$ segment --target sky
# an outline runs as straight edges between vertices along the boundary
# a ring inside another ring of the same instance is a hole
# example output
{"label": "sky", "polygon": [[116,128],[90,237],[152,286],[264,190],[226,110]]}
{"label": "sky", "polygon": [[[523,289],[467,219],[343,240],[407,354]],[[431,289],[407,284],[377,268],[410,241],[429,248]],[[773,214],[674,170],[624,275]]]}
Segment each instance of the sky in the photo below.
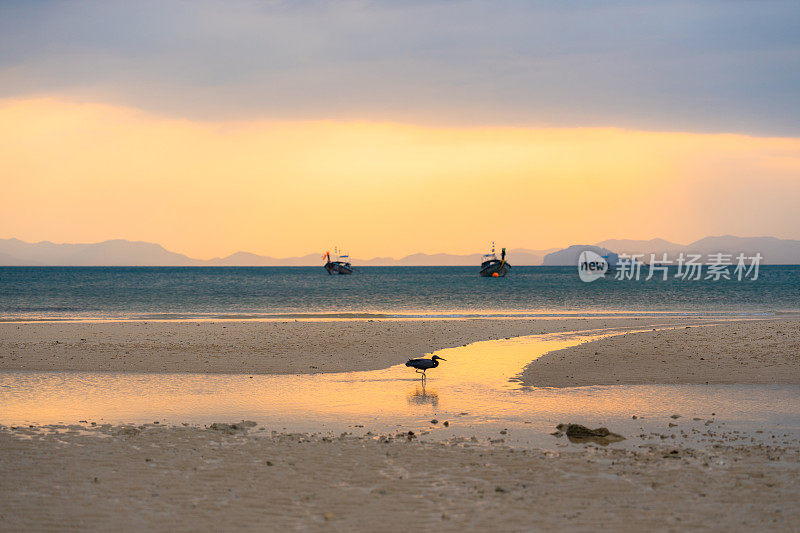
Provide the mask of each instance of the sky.
{"label": "sky", "polygon": [[482,252],[492,240],[511,248],[543,249],[615,238],[661,238],[684,243],[712,234],[763,235],[800,239],[800,6],[797,2],[482,2],[478,1],[404,2],[61,2],[0,2],[0,236],[32,241],[91,242],[114,238],[149,241],[203,259],[243,250],[274,256],[302,255],[340,245],[356,257],[400,256],[416,252]]}

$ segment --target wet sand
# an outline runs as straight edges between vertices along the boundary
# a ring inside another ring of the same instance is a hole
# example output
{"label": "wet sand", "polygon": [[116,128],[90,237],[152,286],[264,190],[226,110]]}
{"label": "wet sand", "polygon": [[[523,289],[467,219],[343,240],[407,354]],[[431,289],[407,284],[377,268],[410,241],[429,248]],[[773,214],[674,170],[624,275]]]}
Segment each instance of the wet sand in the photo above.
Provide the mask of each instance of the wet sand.
{"label": "wet sand", "polygon": [[616,327],[640,327],[652,324],[696,324],[704,321],[687,318],[622,318],[560,319],[381,320],[312,321],[140,322],[68,322],[0,323],[0,370],[46,370],[291,374],[298,373],[340,372],[386,368],[440,349],[465,345],[473,342],[544,333]]}
{"label": "wet sand", "polygon": [[[796,431],[777,422],[746,430],[688,412],[644,423],[635,401],[630,402],[631,415],[608,426],[627,440],[607,446],[570,442],[566,436],[548,436],[550,430],[522,422],[487,438],[469,417],[458,418],[458,434],[388,424],[328,434],[286,433],[280,425],[233,428],[184,425],[80,425],[0,427],[0,530],[88,529],[155,530],[284,529],[363,530],[571,530],[796,530],[800,519],[800,450]],[[557,387],[569,380],[569,385],[645,383],[797,383],[798,375],[798,320],[760,320],[699,327],[700,319],[619,319],[301,322],[133,323],[45,323],[0,325],[0,369],[310,373],[388,367],[425,352],[479,340],[561,331],[674,325],[681,329],[627,334],[548,353],[528,366],[522,377],[529,383]],[[458,377],[458,357],[452,357],[449,374],[428,378],[433,389],[439,378],[443,403],[454,401],[441,383]],[[524,444],[524,431],[552,441],[545,449]],[[169,388],[162,399],[147,396],[144,401],[169,402]],[[323,376],[284,376],[291,379],[322,380]],[[586,401],[603,402],[596,393],[587,392]],[[598,407],[583,403],[578,415]],[[622,388],[610,387],[610,395],[624,394]],[[417,405],[409,396],[407,411]]]}
{"label": "wet sand", "polygon": [[81,528],[91,530],[260,530],[315,529],[344,531],[473,530],[646,530],[663,531],[691,529],[733,530],[795,530],[800,516],[800,451],[797,446],[739,445],[726,442],[726,435],[718,434],[716,446],[701,450],[684,447],[679,440],[627,449],[569,444],[554,453],[472,442],[469,438],[439,443],[422,443],[405,433],[372,437],[278,434],[257,429],[221,431],[196,427],[128,426],[81,427],[0,429],[0,530]]}
{"label": "wet sand", "polygon": [[568,387],[594,385],[637,384],[800,384],[800,319],[737,322],[704,327],[692,327],[669,330],[632,333],[608,338],[552,352],[532,362],[523,372],[522,379],[525,384],[543,387]]}

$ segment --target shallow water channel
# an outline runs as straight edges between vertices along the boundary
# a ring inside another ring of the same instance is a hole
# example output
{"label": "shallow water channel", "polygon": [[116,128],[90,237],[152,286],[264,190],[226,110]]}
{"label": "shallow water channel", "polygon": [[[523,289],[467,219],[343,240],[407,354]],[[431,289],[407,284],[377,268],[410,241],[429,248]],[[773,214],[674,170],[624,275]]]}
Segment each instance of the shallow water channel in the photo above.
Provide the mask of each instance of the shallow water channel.
{"label": "shallow water channel", "polygon": [[483,342],[434,352],[447,360],[430,372],[425,384],[410,368],[400,365],[381,370],[311,375],[184,374],[0,371],[0,425],[36,424],[119,423],[201,424],[253,420],[266,430],[384,435],[412,431],[422,440],[446,440],[461,437],[516,446],[558,447],[568,445],[567,439],[550,436],[558,423],[579,423],[591,427],[605,426],[628,439],[612,446],[631,446],[646,442],[706,445],[724,440],[731,443],[796,443],[800,429],[800,387],[793,385],[626,385],[561,388],[526,387],[516,378],[528,363],[548,352],[620,333],[617,329],[538,335]]}

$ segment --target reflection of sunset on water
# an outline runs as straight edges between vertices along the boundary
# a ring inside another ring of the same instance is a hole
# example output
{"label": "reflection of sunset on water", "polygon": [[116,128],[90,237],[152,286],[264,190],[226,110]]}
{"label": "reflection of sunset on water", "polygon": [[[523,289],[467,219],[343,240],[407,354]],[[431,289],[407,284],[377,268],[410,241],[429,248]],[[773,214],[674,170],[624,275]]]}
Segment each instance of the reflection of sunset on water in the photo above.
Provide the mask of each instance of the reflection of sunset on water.
{"label": "reflection of sunset on water", "polygon": [[10,421],[30,420],[45,423],[92,416],[120,421],[157,419],[162,416],[202,417],[252,409],[304,415],[357,415],[408,416],[410,406],[437,408],[440,397],[453,404],[463,404],[466,410],[476,411],[475,402],[480,402],[479,410],[500,412],[508,403],[507,392],[519,387],[508,379],[519,373],[527,363],[549,351],[563,348],[600,336],[596,334],[591,336],[567,337],[559,335],[546,335],[477,343],[436,352],[448,360],[430,371],[425,386],[414,371],[401,365],[382,370],[336,374],[292,375],[159,374],[14,372],[16,386],[12,384],[3,418]]}
{"label": "reflection of sunset on water", "polygon": [[437,408],[439,404],[439,397],[437,392],[427,387],[425,381],[422,381],[420,385],[416,386],[412,392],[407,395],[408,404],[423,405],[429,405],[434,408]]}
{"label": "reflection of sunset on water", "polygon": [[[550,334],[484,342],[438,351],[448,361],[430,372],[425,383],[403,365],[375,371],[309,375],[243,375],[7,372],[0,374],[0,398],[4,407],[0,424],[74,423],[79,420],[113,422],[148,422],[156,420],[207,424],[219,420],[255,419],[267,427],[338,430],[367,422],[383,427],[402,425],[427,427],[431,418],[454,421],[455,431],[473,431],[491,427],[519,425],[536,438],[544,436],[556,423],[616,420],[615,425],[642,424],[645,416],[659,417],[680,409],[684,412],[728,412],[751,421],[767,418],[787,419],[799,425],[795,387],[738,386],[639,385],[563,388],[540,388],[523,386],[513,378],[531,361],[548,352],[607,336],[613,333],[596,331],[573,334]],[[630,413],[639,413],[639,421],[632,422]]]}

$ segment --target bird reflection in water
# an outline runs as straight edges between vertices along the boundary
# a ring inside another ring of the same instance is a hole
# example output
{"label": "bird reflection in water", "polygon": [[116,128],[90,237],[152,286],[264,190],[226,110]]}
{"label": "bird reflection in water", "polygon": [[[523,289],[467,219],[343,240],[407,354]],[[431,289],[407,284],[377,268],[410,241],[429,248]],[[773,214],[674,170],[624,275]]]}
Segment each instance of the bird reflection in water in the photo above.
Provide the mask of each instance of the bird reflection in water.
{"label": "bird reflection in water", "polygon": [[437,408],[439,399],[438,393],[434,390],[426,390],[426,382],[422,380],[421,385],[417,385],[413,391],[408,393],[407,400],[409,404],[424,405],[429,405]]}

